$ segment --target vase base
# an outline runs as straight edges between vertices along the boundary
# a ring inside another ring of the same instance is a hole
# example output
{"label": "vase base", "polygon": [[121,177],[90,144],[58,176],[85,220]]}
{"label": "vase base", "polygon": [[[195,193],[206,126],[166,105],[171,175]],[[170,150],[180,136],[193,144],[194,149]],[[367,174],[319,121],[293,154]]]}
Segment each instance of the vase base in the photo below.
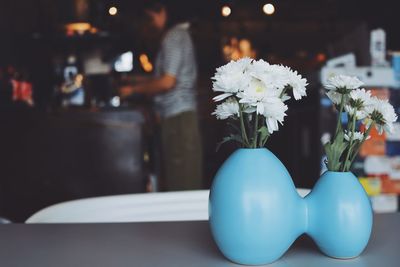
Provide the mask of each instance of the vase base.
{"label": "vase base", "polygon": [[233,263],[241,266],[262,266],[269,265],[273,263],[274,263],[280,259],[278,259],[268,262],[260,263],[243,263],[236,261],[228,259]]}
{"label": "vase base", "polygon": [[278,261],[283,256],[276,257],[271,260],[266,260],[255,262],[254,261],[252,262],[244,260],[245,261],[236,260],[231,257],[229,257],[223,253],[221,254],[225,256],[226,260],[227,259],[231,262],[238,265],[245,266],[262,266],[269,265]]}
{"label": "vase base", "polygon": [[359,257],[361,255],[351,256],[345,257],[335,256],[329,255],[324,253],[325,255],[331,258],[338,260],[351,260]]}

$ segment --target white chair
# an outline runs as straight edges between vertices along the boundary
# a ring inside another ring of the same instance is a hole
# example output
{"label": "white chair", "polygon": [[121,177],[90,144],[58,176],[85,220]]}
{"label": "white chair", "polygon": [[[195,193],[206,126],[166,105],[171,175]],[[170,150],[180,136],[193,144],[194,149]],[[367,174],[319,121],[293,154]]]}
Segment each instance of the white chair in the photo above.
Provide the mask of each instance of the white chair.
{"label": "white chair", "polygon": [[1,217],[0,218],[0,224],[7,224],[11,223],[11,221],[5,218]]}
{"label": "white chair", "polygon": [[[188,191],[157,193],[150,193],[99,197],[76,200],[53,205],[37,212],[28,219],[25,223],[87,223],[132,222],[182,221],[208,220],[208,202],[209,190],[201,190],[197,191]],[[298,189],[299,194],[303,196],[307,195],[310,190],[306,189]]]}

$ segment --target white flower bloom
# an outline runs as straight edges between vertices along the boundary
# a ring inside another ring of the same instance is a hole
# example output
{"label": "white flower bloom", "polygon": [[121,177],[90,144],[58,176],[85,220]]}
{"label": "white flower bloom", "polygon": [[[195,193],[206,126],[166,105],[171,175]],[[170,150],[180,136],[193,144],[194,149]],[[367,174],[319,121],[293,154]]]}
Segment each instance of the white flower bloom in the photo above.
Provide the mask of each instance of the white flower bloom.
{"label": "white flower bloom", "polygon": [[274,89],[274,88],[269,87],[268,88],[269,84],[267,84],[263,81],[256,78],[252,77],[248,85],[242,92],[238,93],[238,97],[240,98],[240,103],[246,103],[252,105],[256,104],[257,102],[261,102],[266,98],[273,96],[274,97],[279,97],[279,91]]}
{"label": "white flower bloom", "polygon": [[222,92],[224,93],[213,98],[214,101],[220,101],[224,99],[237,93],[245,88],[248,84],[250,77],[247,73],[247,69],[251,64],[252,59],[248,58],[244,58],[236,61],[232,61],[225,65],[218,68],[213,78],[213,90],[216,92]]}
{"label": "white flower bloom", "polygon": [[354,100],[360,100],[364,102],[365,103],[369,102],[371,99],[371,92],[364,89],[357,89],[350,92],[350,98]]}
{"label": "white flower bloom", "polygon": [[283,66],[279,65],[270,65],[265,68],[263,72],[261,72],[261,75],[255,75],[251,71],[251,75],[263,81],[269,89],[274,90],[278,90],[280,95],[281,91],[282,92],[286,85],[288,85],[290,81],[289,78],[288,73],[288,69],[291,70],[290,69]]}
{"label": "white flower bloom", "polygon": [[[282,101],[274,102],[274,100],[273,99],[269,99],[264,102],[262,106],[258,107],[257,108],[257,112],[259,112],[266,118],[266,122],[269,134],[270,133],[271,134],[275,131],[279,131],[279,127],[278,122],[282,125],[283,125],[284,118],[286,115],[285,111],[286,112],[288,108]],[[271,102],[268,101],[271,100]]]}
{"label": "white flower bloom", "polygon": [[[362,141],[364,137],[364,133],[356,131],[353,136],[353,141],[360,141],[360,142]],[[345,130],[344,138],[346,141],[350,141],[352,135],[346,131]],[[370,137],[369,135],[366,139],[366,140],[370,139]]]}
{"label": "white flower bloom", "polygon": [[283,102],[285,102],[291,99],[291,97],[289,95],[285,94],[283,94],[281,98]]}
{"label": "white flower bloom", "polygon": [[326,94],[331,101],[336,105],[340,105],[342,94],[339,93],[333,90],[331,90],[326,93]]}
{"label": "white flower bloom", "polygon": [[369,107],[371,104],[371,94],[370,92],[365,90],[366,89],[355,89],[357,90],[352,90],[349,95],[349,98],[346,105],[345,104],[345,109],[351,116],[356,115],[356,119],[359,120],[366,118],[368,115],[368,111]]}
{"label": "white flower bloom", "polygon": [[233,98],[229,98],[228,100],[216,106],[216,110],[211,114],[214,115],[220,120],[224,120],[234,116],[239,116],[239,105],[237,101]]}
{"label": "white flower bloom", "polygon": [[273,133],[279,129],[278,121],[281,124],[283,124],[284,117],[286,116],[286,112],[288,108],[278,96],[267,96],[256,102],[249,100],[249,102],[245,102],[249,99],[244,98],[240,100],[240,103],[245,103],[256,107],[256,113],[262,115],[266,118],[266,122],[269,133]]}
{"label": "white flower bloom", "polygon": [[328,79],[327,83],[325,86],[326,89],[336,91],[342,89],[349,90],[353,90],[358,88],[362,86],[364,84],[356,77],[344,75],[337,75]]}
{"label": "white flower bloom", "polygon": [[387,101],[389,100],[381,100],[375,97],[371,97],[371,104],[369,108],[369,112],[368,112],[370,117],[375,123],[375,125],[380,135],[381,134],[385,131],[389,133],[392,133],[393,129],[393,123],[397,121],[397,116],[392,105]]}
{"label": "white flower bloom", "polygon": [[[261,115],[265,118],[269,133],[279,130],[279,124],[283,124],[284,118],[288,107],[283,103],[290,98],[285,90],[291,88],[293,91],[293,95],[296,100],[300,99],[306,95],[306,91],[307,81],[301,75],[287,67],[280,65],[270,65],[268,62],[261,60],[256,61],[248,58],[244,58],[237,61],[233,61],[217,69],[213,81],[213,91],[223,93],[213,98],[215,101],[219,101],[230,98],[225,102],[217,106],[213,114],[219,119],[226,119],[233,116],[240,116],[239,109],[239,105],[243,108],[243,112],[248,114],[249,118],[254,118],[254,113]],[[235,96],[235,98],[228,97]]]}
{"label": "white flower bloom", "polygon": [[293,71],[289,69],[290,70],[289,75],[289,84],[292,88],[293,92],[293,95],[296,100],[298,100],[305,96],[307,96],[306,91],[306,86],[308,85],[307,80],[297,73],[297,71]]}
{"label": "white flower bloom", "polygon": [[324,145],[329,142],[330,142],[331,136],[331,134],[329,133],[325,133],[321,136],[321,140],[320,138],[322,145]]}
{"label": "white flower bloom", "polygon": [[342,75],[338,75],[330,78],[325,86],[327,90],[328,90],[326,94],[331,101],[336,105],[340,105],[342,97],[343,95],[343,100],[346,104],[349,100],[349,93],[358,88],[363,84],[358,78],[349,76]]}
{"label": "white flower bloom", "polygon": [[[306,96],[306,92],[307,80],[305,79],[295,71],[292,70],[288,67],[280,65],[267,65],[263,63],[259,64],[253,63],[249,70],[250,75],[264,82],[268,88],[276,90],[281,94],[283,90],[286,86],[290,86],[292,88],[294,97],[297,100],[301,99],[304,96]],[[261,69],[257,68],[261,65],[263,68]],[[286,97],[284,101],[288,99]]]}
{"label": "white flower bloom", "polygon": [[301,75],[287,67],[280,65],[271,65],[267,62],[263,60],[256,61],[249,58],[244,58],[239,60],[230,62],[222,67],[218,68],[213,78],[213,91],[223,93],[213,98],[214,101],[221,101],[233,95],[238,95],[239,98],[245,97],[244,96],[243,92],[254,86],[260,88],[259,84],[262,83],[263,90],[274,91],[273,95],[280,95],[284,101],[289,99],[286,94],[282,93],[285,87],[290,86],[293,90],[293,95],[296,100],[300,99],[304,96],[306,96],[306,89],[307,81]]}
{"label": "white flower bloom", "polygon": [[271,65],[267,62],[261,59],[259,60],[253,60],[249,65],[247,69],[250,75],[254,75],[256,77],[261,78],[258,76],[262,76],[262,74],[266,72]]}

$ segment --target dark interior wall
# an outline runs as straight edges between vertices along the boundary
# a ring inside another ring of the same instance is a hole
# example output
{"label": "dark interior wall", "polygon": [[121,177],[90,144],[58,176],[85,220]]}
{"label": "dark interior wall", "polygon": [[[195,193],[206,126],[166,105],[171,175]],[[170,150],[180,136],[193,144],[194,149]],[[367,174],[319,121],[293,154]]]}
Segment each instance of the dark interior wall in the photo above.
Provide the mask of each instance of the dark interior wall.
{"label": "dark interior wall", "polygon": [[[265,1],[248,1],[240,0],[228,2],[224,1],[193,1],[171,0],[167,1],[176,13],[183,13],[200,26],[208,35],[217,34],[236,34],[251,36],[261,49],[266,49],[272,52],[281,52],[286,54],[299,49],[318,51],[324,50],[329,43],[340,38],[348,33],[361,22],[366,22],[368,28],[384,27],[388,34],[388,47],[395,50],[400,44],[400,38],[397,34],[397,17],[393,10],[397,1],[382,1],[378,3],[374,1],[360,1],[330,0],[316,0],[302,1],[288,0],[276,2],[272,1],[276,6],[276,13],[272,16],[265,16],[260,9]],[[53,35],[56,31],[62,29],[63,23],[79,18],[74,12],[74,0],[2,0],[0,14],[0,35],[7,35],[12,38],[19,35],[26,35],[31,36],[35,33],[41,35]],[[89,5],[87,17],[89,21],[101,29],[109,30],[113,34],[117,34],[129,27],[130,23],[139,17],[138,10],[142,1],[121,0],[117,1],[100,0],[96,1],[86,1]],[[220,17],[220,9],[223,4],[230,4],[232,8],[232,15],[227,18]],[[112,5],[117,5],[120,9],[120,15],[112,18],[107,15],[107,8]],[[10,38],[3,38],[9,43]],[[202,41],[208,41],[208,37]],[[211,23],[212,27],[207,26]]]}

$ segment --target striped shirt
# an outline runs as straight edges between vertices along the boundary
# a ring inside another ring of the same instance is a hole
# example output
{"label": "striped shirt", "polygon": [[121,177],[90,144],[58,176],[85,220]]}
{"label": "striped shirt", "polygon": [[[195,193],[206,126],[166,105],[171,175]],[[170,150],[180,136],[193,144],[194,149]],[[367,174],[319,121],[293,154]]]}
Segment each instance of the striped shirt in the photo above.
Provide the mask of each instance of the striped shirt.
{"label": "striped shirt", "polygon": [[155,102],[156,110],[160,113],[161,117],[166,118],[171,117],[186,111],[192,111],[196,109],[196,92],[195,88],[197,77],[197,67],[195,57],[193,43],[189,31],[189,23],[183,23],[175,26],[167,32],[162,42],[160,51],[157,55],[155,63],[155,76],[159,77],[165,74],[168,74],[176,77],[176,85],[168,92],[157,95],[154,100]]}

